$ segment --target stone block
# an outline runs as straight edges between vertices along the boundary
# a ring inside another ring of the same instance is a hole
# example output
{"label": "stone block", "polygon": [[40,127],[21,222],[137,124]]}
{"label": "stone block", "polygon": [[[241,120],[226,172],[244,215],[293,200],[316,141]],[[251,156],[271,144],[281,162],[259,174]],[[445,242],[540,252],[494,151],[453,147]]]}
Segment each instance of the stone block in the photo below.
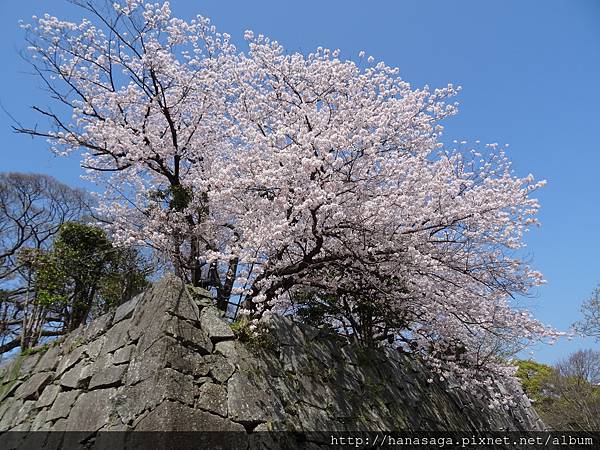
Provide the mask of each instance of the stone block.
{"label": "stone block", "polygon": [[69,416],[72,406],[77,398],[81,392],[80,390],[73,390],[59,393],[54,402],[52,406],[48,412],[46,419],[48,421],[52,421],[56,420],[60,418],[65,418]]}
{"label": "stone block", "polygon": [[32,374],[35,368],[41,357],[41,353],[37,353],[30,355],[26,356],[20,355],[21,361],[19,371],[19,378],[25,378]]}
{"label": "stone block", "polygon": [[126,385],[132,385],[144,380],[150,378],[167,365],[167,362],[179,345],[174,339],[163,336],[157,340],[144,351],[142,353],[138,347],[129,364],[126,379]]}
{"label": "stone block", "polygon": [[173,341],[174,345],[171,347],[171,351],[166,356],[166,366],[183,373],[191,375],[195,377],[201,376],[203,377],[208,375],[211,368],[211,355],[204,356],[201,354],[186,348]]}
{"label": "stone block", "polygon": [[60,378],[59,384],[63,387],[69,389],[77,389],[86,388],[92,376],[93,372],[93,364],[84,362],[81,362],[63,374]]}
{"label": "stone block", "polygon": [[116,310],[113,319],[113,324],[132,317],[135,310],[141,297],[139,295],[120,305]]}
{"label": "stone block", "polygon": [[58,365],[61,353],[61,347],[58,345],[53,345],[45,352],[44,352],[40,358],[40,360],[36,367],[36,371],[54,371]]}
{"label": "stone block", "polygon": [[4,411],[0,420],[0,432],[6,431],[10,429],[15,423],[18,416],[19,411],[23,405],[23,400],[13,400],[11,401],[7,401]]}
{"label": "stone block", "polygon": [[198,391],[198,398],[196,402],[196,407],[224,417],[227,417],[227,391],[223,386],[212,383],[203,383]]}
{"label": "stone block", "polygon": [[222,312],[216,308],[211,306],[203,309],[200,315],[200,327],[207,332],[210,338],[213,342],[217,342],[225,340],[234,339],[235,336],[230,326],[222,317]]}
{"label": "stone block", "polygon": [[15,393],[16,396],[25,400],[37,400],[39,396],[45,387],[51,382],[53,378],[53,374],[48,372],[42,372],[34,374],[26,381],[19,387]]}
{"label": "stone block", "polygon": [[235,371],[235,367],[225,358],[220,355],[208,355],[203,358],[210,366],[209,375],[217,381],[221,383],[225,383],[233,374]]}
{"label": "stone block", "polygon": [[115,324],[109,329],[105,335],[105,341],[102,347],[102,354],[110,353],[129,344],[130,343],[129,332],[133,325],[131,319],[127,319]]}
{"label": "stone block", "polygon": [[60,386],[52,384],[47,386],[43,391],[38,400],[36,407],[39,408],[44,408],[52,405],[61,389],[60,390]]}
{"label": "stone block", "polygon": [[42,431],[46,430],[46,422],[47,418],[48,410],[42,410],[37,413],[31,424],[31,431]]}
{"label": "stone block", "polygon": [[87,325],[83,331],[83,341],[88,342],[95,339],[99,336],[104,334],[111,327],[113,314],[114,313],[110,312],[99,317]]}
{"label": "stone block", "polygon": [[116,415],[114,400],[116,389],[102,389],[84,393],[78,397],[70,412],[69,419],[66,427],[66,431],[87,431],[94,432],[105,426],[114,422]]}
{"label": "stone block", "polygon": [[151,375],[153,376],[132,386],[128,386],[124,389],[120,389],[115,402],[117,411],[123,423],[130,424],[146,410],[151,410],[161,403],[166,400],[171,400],[193,406],[196,387],[192,376],[184,375],[174,370],[166,368]]}
{"label": "stone block", "polygon": [[129,346],[118,349],[114,354],[112,359],[112,363],[116,365],[127,363],[130,361],[133,352],[135,348],[134,344]]}
{"label": "stone block", "polygon": [[96,360],[100,356],[102,348],[106,339],[105,336],[100,336],[87,344],[86,352],[91,360]]}
{"label": "stone block", "polygon": [[171,318],[166,324],[165,332],[168,336],[172,337],[181,342],[184,346],[188,346],[201,353],[208,354],[212,352],[213,348],[212,342],[204,330],[198,328],[186,321],[175,318]]}
{"label": "stone block", "polygon": [[94,373],[90,380],[88,388],[89,390],[101,388],[113,387],[118,386],[124,383],[124,380],[127,369],[127,365],[119,365],[117,366],[110,366],[105,368],[99,372]]}
{"label": "stone block", "polygon": [[57,367],[56,376],[59,377],[65,372],[72,367],[81,360],[84,356],[86,348],[85,346],[81,345],[64,354]]}
{"label": "stone block", "polygon": [[[177,402],[169,401],[165,401],[156,408],[151,411],[136,424],[134,428],[135,431],[226,431],[236,431],[245,433],[244,427],[220,416],[203,411],[196,410],[190,407]],[[226,439],[228,435],[219,435],[220,439]]]}
{"label": "stone block", "polygon": [[236,422],[252,424],[256,424],[273,420],[282,420],[284,417],[284,410],[282,405],[275,392],[263,390],[254,383],[247,374],[236,372],[229,380],[227,384],[228,402],[228,413],[230,418]]}

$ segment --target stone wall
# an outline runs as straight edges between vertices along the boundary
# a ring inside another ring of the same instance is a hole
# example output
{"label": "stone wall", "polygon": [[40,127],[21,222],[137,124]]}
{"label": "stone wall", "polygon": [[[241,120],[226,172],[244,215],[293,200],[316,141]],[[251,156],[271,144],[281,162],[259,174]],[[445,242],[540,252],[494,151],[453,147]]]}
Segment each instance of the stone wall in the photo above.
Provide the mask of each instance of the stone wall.
{"label": "stone wall", "polygon": [[267,320],[268,333],[247,343],[240,342],[210,300],[197,291],[192,295],[180,280],[168,276],[140,296],[75,331],[63,340],[32,354],[19,356],[0,367],[0,431],[81,431],[92,442],[98,431],[208,430],[239,431],[239,435],[266,430],[306,431],[407,430],[540,430],[543,425],[524,396],[513,411],[491,410],[482,402],[454,386],[427,383],[428,374],[422,366],[400,354],[389,350],[367,352],[336,337],[306,326],[300,326],[285,318],[273,317]]}

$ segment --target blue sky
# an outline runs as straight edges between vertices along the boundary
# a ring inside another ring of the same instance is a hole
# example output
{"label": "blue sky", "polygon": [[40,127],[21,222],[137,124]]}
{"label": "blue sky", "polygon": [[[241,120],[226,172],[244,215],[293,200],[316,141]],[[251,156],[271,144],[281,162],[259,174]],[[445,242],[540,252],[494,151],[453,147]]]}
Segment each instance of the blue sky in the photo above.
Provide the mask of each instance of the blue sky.
{"label": "blue sky", "polygon": [[[548,181],[547,187],[540,191],[542,228],[535,229],[527,236],[528,254],[537,269],[543,272],[548,282],[525,301],[540,320],[562,330],[579,318],[579,306],[600,280],[600,138],[598,134],[600,123],[600,4],[597,0],[491,1],[404,0],[371,2],[346,0],[287,2],[276,1],[172,0],[171,5],[175,15],[187,18],[199,13],[212,18],[218,29],[230,33],[239,43],[246,28],[265,34],[283,43],[289,51],[308,52],[318,46],[342,49],[342,57],[354,59],[360,50],[400,69],[402,77],[417,87],[427,84],[437,88],[450,82],[462,86],[460,115],[446,121],[446,139],[507,143],[517,175],[533,174]],[[16,118],[29,126],[36,121],[28,106],[48,103],[45,94],[18,55],[25,43],[17,20],[48,12],[59,17],[74,19],[81,17],[81,12],[63,0],[30,0],[17,2],[0,0],[0,60],[4,62],[0,75],[0,102]],[[77,158],[61,159],[50,155],[45,142],[13,134],[7,116],[0,112],[0,171],[27,171],[48,173],[67,183],[82,186]],[[553,362],[578,348],[600,348],[600,344],[589,340],[575,339],[533,349],[533,357],[543,362]]]}

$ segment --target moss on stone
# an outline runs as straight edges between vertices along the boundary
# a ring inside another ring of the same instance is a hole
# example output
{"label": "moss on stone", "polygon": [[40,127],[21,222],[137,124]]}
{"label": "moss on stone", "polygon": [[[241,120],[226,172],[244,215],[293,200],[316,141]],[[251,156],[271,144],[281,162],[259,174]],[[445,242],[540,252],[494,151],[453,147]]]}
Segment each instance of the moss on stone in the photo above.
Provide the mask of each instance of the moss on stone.
{"label": "moss on stone", "polygon": [[52,346],[49,344],[44,344],[44,345],[32,348],[29,348],[21,352],[21,356],[28,356],[40,353],[44,353]]}

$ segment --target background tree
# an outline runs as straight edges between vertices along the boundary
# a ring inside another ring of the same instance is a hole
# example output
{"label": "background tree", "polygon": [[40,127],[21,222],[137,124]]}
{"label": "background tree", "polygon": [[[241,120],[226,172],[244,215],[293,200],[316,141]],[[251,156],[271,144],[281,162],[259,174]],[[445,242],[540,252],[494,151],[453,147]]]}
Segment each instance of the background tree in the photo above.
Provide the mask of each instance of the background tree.
{"label": "background tree", "polygon": [[0,355],[18,348],[25,350],[51,337],[65,334],[90,318],[118,305],[144,289],[153,266],[135,248],[115,248],[103,230],[79,221],[89,220],[89,197],[81,190],[73,189],[45,175],[25,174],[0,174],[0,244],[3,257],[0,274]]}
{"label": "background tree", "polygon": [[[41,319],[41,311],[35,306],[35,293],[33,287],[33,256],[42,253],[48,249],[63,223],[72,220],[82,220],[89,212],[90,197],[82,190],[72,188],[47,175],[15,173],[0,173],[0,354],[21,346],[28,348],[28,337],[33,332],[31,328],[37,329]],[[44,335],[53,334],[52,330],[39,331]],[[24,330],[23,334],[15,330]]]}
{"label": "background tree", "polygon": [[338,51],[320,48],[309,54],[289,53],[277,42],[247,31],[248,53],[237,52],[228,35],[219,33],[201,16],[188,22],[172,17],[168,3],[114,2],[101,11],[92,1],[77,1],[91,17],[77,24],[46,15],[25,26],[34,69],[67,114],[35,107],[52,125],[46,133],[38,127],[18,129],[23,133],[50,139],[59,155],[83,150],[82,166],[107,190],[99,207],[110,223],[107,228],[119,245],[148,245],[169,257],[176,272],[189,282],[212,289],[222,310],[232,301],[257,318],[269,311],[296,313],[321,304],[321,323],[371,344],[388,342],[425,360],[442,378],[449,372],[464,379],[466,388],[475,384],[495,389],[489,377],[498,376],[511,380],[512,369],[496,353],[499,341],[522,344],[559,335],[515,307],[516,299],[544,280],[519,257],[523,234],[534,224],[539,202],[531,196],[544,183],[515,176],[504,152],[493,143],[481,151],[462,144],[449,149],[440,142],[442,120],[458,112],[450,100],[460,90],[452,85],[439,89],[414,89],[398,76],[398,70],[380,63],[341,60]]}
{"label": "background tree", "polygon": [[24,261],[19,261],[18,256],[20,250],[26,248],[43,249],[47,247],[63,222],[80,219],[89,213],[89,206],[90,200],[83,190],[70,188],[50,176],[38,174],[8,173],[0,173],[0,281],[4,286],[12,279],[17,277]]}
{"label": "background tree", "polygon": [[560,361],[552,367],[530,361],[519,361],[516,375],[521,380],[523,388],[546,425],[555,430],[596,431],[600,429],[600,387],[598,383],[600,379],[600,352],[592,350],[579,350]]}
{"label": "background tree", "polygon": [[534,405],[539,410],[543,409],[543,403],[550,395],[548,388],[549,380],[554,376],[555,370],[550,366],[536,362],[532,360],[519,360],[516,364],[518,368],[516,374],[520,381],[523,389]]}
{"label": "background tree", "polygon": [[143,290],[147,284],[141,256],[133,249],[121,249],[113,247],[103,230],[93,226],[69,221],[62,226],[51,251],[42,255],[37,263],[36,284],[39,301],[51,308],[60,319],[61,332],[65,333],[73,330],[86,321],[94,310],[99,313],[107,312],[111,307],[117,306]]}
{"label": "background tree", "polygon": [[582,334],[596,338],[596,340],[600,340],[600,285],[595,288],[588,300],[583,303],[581,310],[583,317],[581,321],[575,324],[574,328]]}

